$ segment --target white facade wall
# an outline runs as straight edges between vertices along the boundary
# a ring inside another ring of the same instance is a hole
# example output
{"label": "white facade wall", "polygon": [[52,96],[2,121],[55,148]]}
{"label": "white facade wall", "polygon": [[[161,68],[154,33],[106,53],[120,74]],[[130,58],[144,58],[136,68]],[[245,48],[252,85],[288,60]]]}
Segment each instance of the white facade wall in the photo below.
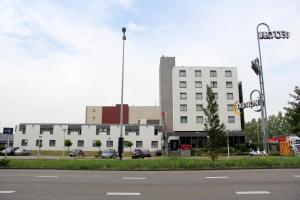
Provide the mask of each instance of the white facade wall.
{"label": "white facade wall", "polygon": [[[58,125],[53,124],[53,134],[50,134],[50,131],[45,131],[40,135],[40,130],[41,124],[25,124],[26,128],[25,135],[20,129],[20,124],[17,128],[14,135],[14,147],[19,147],[30,150],[38,150],[38,147],[36,145],[36,140],[41,139],[43,145],[41,150],[63,151],[64,147],[64,139],[70,139],[73,143],[69,150],[76,149],[81,149],[84,151],[98,151],[98,147],[93,147],[93,140],[99,140],[103,143],[100,148],[101,150],[112,149],[118,150],[118,139],[120,135],[120,125],[107,125],[110,129],[109,134],[106,132],[99,132],[99,135],[96,134],[96,129],[97,125],[80,125],[81,129],[81,134],[78,134],[78,132],[72,132],[68,133],[68,125],[64,124]],[[123,132],[124,140],[130,140],[133,144],[132,149],[136,149],[136,141],[143,141],[143,147],[140,149],[147,149],[153,152],[161,149],[161,143],[162,135],[161,128],[157,131],[157,135],[155,135],[155,126],[149,125],[138,125],[139,133],[137,136],[135,132],[131,132],[127,135],[125,135],[125,125]],[[84,140],[84,147],[78,147],[78,140]],[[157,148],[152,148],[151,143],[153,141],[157,141],[158,145]],[[49,140],[55,140],[55,146],[49,146]],[[113,141],[113,147],[107,147],[107,141]],[[22,146],[22,140],[28,140],[27,146]],[[129,151],[129,148],[125,148],[125,151]],[[64,148],[67,150],[67,147]]]}
{"label": "white facade wall", "polygon": [[[227,129],[232,131],[241,130],[240,116],[233,113],[233,111],[227,111],[227,104],[233,104],[240,99],[239,98],[237,72],[236,68],[232,67],[174,67],[172,72],[173,96],[173,131],[204,131],[205,116],[204,111],[196,111],[196,104],[202,104],[204,108],[207,106],[206,99],[206,89],[207,85],[211,86],[211,81],[217,82],[217,88],[213,88],[214,93],[218,93],[218,97],[217,102],[219,106],[219,113],[220,121],[224,123]],[[196,123],[196,116],[203,116],[204,122],[202,123]],[[187,111],[180,111],[180,104],[187,104]],[[180,77],[179,75],[180,70],[186,70],[186,77]],[[211,70],[217,70],[217,77],[211,77],[210,75]],[[196,88],[195,86],[196,81],[202,81],[202,88]],[[180,99],[180,93],[187,93],[187,99],[185,100]],[[203,98],[200,100],[196,100],[196,93],[202,93]],[[201,70],[201,77],[195,77],[195,70]],[[186,88],[180,88],[180,81],[186,81]],[[187,123],[181,123],[181,116],[187,116]],[[234,123],[228,123],[228,117],[233,115],[234,119]],[[231,71],[232,75],[231,77],[225,77],[225,71]],[[232,82],[232,88],[226,88],[226,82]],[[227,93],[233,93],[233,99],[227,99]]]}

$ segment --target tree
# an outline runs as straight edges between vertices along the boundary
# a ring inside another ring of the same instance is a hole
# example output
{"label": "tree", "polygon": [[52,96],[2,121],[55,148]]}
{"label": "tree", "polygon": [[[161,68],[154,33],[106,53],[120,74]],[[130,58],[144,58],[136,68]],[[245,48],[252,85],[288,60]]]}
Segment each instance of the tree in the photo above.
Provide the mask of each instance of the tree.
{"label": "tree", "polygon": [[293,99],[294,100],[287,103],[291,106],[290,107],[286,107],[284,108],[287,112],[285,116],[287,117],[287,121],[288,121],[291,127],[291,132],[299,136],[300,136],[300,90],[299,86],[295,86],[294,92],[296,93],[294,94],[289,94],[289,96],[293,98]]}
{"label": "tree", "polygon": [[69,147],[72,146],[72,143],[70,139],[68,139],[64,141],[64,145],[68,147],[68,155],[69,153]]}
{"label": "tree", "polygon": [[96,140],[95,143],[96,147],[99,147],[99,154],[100,152],[100,148],[102,144],[100,140]]}
{"label": "tree", "polygon": [[131,152],[131,148],[133,145],[134,144],[130,141],[124,141],[124,143],[125,147],[129,147],[130,148],[130,152]]}
{"label": "tree", "polygon": [[217,103],[215,99],[215,96],[211,88],[212,87],[207,86],[206,98],[207,102],[207,106],[204,110],[205,116],[206,116],[205,123],[205,132],[207,133],[208,137],[208,146],[209,154],[212,160],[215,161],[218,157],[220,153],[221,148],[225,143],[225,126],[222,122],[221,124],[220,121],[218,113],[218,107]]}

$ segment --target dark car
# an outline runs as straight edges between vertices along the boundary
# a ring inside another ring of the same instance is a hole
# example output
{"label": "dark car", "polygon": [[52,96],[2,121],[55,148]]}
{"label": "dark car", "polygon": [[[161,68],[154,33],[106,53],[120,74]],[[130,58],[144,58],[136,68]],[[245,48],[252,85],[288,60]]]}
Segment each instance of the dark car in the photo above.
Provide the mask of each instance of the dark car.
{"label": "dark car", "polygon": [[74,149],[70,152],[69,156],[70,154],[70,157],[79,157],[80,156],[84,157],[84,153],[83,150],[79,149]]}
{"label": "dark car", "polygon": [[145,157],[143,151],[140,149],[135,149],[132,154],[132,159],[140,158],[144,158]]}

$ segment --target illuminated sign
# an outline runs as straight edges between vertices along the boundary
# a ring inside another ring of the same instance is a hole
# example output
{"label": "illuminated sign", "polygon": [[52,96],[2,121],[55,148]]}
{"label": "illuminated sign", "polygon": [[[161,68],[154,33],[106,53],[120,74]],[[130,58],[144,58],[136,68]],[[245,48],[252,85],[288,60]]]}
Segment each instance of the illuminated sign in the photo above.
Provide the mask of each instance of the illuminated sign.
{"label": "illuminated sign", "polygon": [[271,31],[267,32],[259,32],[259,39],[274,39],[272,38],[281,39],[288,39],[290,37],[290,33],[286,31]]}
{"label": "illuminated sign", "polygon": [[[233,112],[234,112],[238,115],[240,115],[240,113],[239,111],[243,109],[248,108],[254,109],[255,112],[260,112],[261,110],[261,93],[257,90],[253,90],[250,95],[250,101],[246,102],[241,102],[243,103],[236,102],[233,107]],[[255,94],[259,94],[258,95],[254,101]]]}

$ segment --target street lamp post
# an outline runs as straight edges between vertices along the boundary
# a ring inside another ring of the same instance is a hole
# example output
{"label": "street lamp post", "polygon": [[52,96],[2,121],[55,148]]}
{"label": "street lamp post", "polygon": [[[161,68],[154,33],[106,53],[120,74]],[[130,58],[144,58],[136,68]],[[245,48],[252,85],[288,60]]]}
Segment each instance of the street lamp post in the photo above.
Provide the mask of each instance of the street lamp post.
{"label": "street lamp post", "polygon": [[229,142],[229,133],[228,132],[230,131],[226,131],[227,135],[227,153],[228,159],[230,157],[230,153]]}
{"label": "street lamp post", "polygon": [[126,32],[126,28],[124,27],[122,28],[123,36],[122,38],[123,42],[123,46],[122,63],[122,75],[121,92],[121,100],[120,117],[120,136],[118,142],[118,152],[120,160],[122,160],[122,156],[124,143],[123,132],[123,99],[124,81],[124,58],[125,42],[126,38],[125,34]]}
{"label": "street lamp post", "polygon": [[42,136],[39,136],[38,145],[38,159],[40,155],[40,150],[42,143],[41,139],[42,141]]}
{"label": "street lamp post", "polygon": [[[262,60],[261,56],[260,39],[275,39],[273,38],[279,39],[283,38],[284,39],[288,39],[290,36],[289,32],[285,31],[275,31],[271,32],[268,24],[264,23],[261,23],[257,25],[256,29],[257,33],[257,37],[259,54],[259,62],[252,62],[255,64],[251,65],[254,67],[252,67],[256,74],[259,75],[260,89],[261,98],[260,96],[261,104],[261,121],[263,132],[264,138],[263,136],[264,149],[268,154],[268,139],[267,122],[266,101],[265,95],[264,80],[263,75]],[[259,26],[263,26],[267,27],[268,31],[266,32],[259,32]]]}
{"label": "street lamp post", "polygon": [[65,157],[65,133],[67,129],[64,128],[63,131],[64,132],[63,137],[63,157]]}

